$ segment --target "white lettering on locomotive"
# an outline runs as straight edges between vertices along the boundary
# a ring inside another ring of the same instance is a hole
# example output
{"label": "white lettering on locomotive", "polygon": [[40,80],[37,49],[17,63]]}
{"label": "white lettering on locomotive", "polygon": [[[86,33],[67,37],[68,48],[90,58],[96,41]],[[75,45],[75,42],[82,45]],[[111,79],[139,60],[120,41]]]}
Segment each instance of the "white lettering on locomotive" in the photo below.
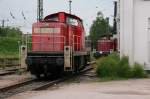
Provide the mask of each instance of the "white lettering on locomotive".
{"label": "white lettering on locomotive", "polygon": [[60,31],[60,28],[34,28],[34,33],[60,33],[61,29]]}

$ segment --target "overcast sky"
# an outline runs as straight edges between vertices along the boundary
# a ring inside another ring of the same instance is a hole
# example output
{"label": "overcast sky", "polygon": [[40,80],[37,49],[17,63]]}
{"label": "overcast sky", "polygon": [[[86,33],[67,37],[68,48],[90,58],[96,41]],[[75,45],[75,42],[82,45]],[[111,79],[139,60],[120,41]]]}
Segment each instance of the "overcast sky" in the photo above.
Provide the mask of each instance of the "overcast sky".
{"label": "overcast sky", "polygon": [[[5,21],[6,19],[5,25],[17,27],[21,27],[21,29],[25,32],[31,32],[32,23],[36,21],[37,15],[37,0],[0,0],[0,20],[4,19]],[[72,0],[72,13],[82,18],[84,22],[84,27],[85,25],[86,32],[89,32],[89,29],[92,23],[95,18],[98,11],[102,11],[104,15],[110,17],[111,21],[113,17],[113,11],[114,7],[113,2],[115,0]],[[43,0],[44,2],[44,16],[55,12],[62,11],[68,12],[68,0]],[[25,21],[22,15],[22,11],[23,12],[26,19]],[[9,14],[12,13],[12,15],[16,18],[14,18]],[[112,22],[111,23],[112,25]]]}

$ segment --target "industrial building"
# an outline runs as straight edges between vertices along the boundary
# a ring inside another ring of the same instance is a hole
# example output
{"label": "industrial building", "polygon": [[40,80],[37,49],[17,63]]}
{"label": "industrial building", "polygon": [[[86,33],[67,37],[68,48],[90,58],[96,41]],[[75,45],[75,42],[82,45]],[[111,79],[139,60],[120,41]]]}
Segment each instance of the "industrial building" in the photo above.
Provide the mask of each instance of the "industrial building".
{"label": "industrial building", "polygon": [[150,12],[149,14],[150,6],[150,0],[118,0],[118,13],[117,17],[118,27],[118,34],[120,34],[119,42],[120,44],[120,55],[122,56],[124,55],[129,57],[130,64],[134,64],[136,62],[142,64],[146,70],[150,70]]}

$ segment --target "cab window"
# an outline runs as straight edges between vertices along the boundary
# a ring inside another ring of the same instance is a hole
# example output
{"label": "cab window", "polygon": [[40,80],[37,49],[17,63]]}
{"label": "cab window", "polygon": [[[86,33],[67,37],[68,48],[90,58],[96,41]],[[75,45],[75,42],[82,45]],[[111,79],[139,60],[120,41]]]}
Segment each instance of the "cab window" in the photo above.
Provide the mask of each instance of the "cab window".
{"label": "cab window", "polygon": [[57,16],[53,17],[51,17],[47,20],[50,21],[59,21]]}
{"label": "cab window", "polygon": [[78,20],[70,17],[67,17],[66,19],[66,23],[70,25],[74,25],[77,26],[78,24]]}

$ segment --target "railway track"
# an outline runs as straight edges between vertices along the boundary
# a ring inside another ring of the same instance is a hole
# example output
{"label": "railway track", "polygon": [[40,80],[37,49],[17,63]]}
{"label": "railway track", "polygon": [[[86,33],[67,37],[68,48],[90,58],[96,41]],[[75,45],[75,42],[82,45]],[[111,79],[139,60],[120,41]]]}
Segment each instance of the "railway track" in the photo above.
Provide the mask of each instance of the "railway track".
{"label": "railway track", "polygon": [[4,99],[14,95],[28,91],[35,91],[44,90],[54,85],[64,81],[67,80],[71,79],[73,77],[78,76],[83,73],[92,69],[92,68],[89,67],[85,69],[80,72],[81,73],[75,74],[68,76],[53,80],[39,80],[33,79],[26,81],[10,86],[0,89],[0,99]]}
{"label": "railway track", "polygon": [[13,71],[18,69],[20,65],[12,65],[9,67],[0,68],[0,70]]}
{"label": "railway track", "polygon": [[0,99],[4,99],[16,94],[21,93],[27,91],[29,91],[36,87],[37,87],[43,83],[46,83],[43,81],[37,81],[36,79],[32,79],[30,80],[18,83],[14,85],[13,85],[3,88],[0,89]]}
{"label": "railway track", "polygon": [[12,69],[4,70],[0,70],[0,76],[11,75],[11,74],[15,74],[18,69],[16,68],[17,69]]}
{"label": "railway track", "polygon": [[62,79],[57,79],[57,80],[50,82],[40,87],[34,89],[35,91],[44,90],[45,90],[50,87],[61,82],[68,80],[76,76],[82,75],[81,74],[93,69],[94,68],[90,67],[88,68],[87,68],[83,70],[77,74],[73,74],[69,76],[61,78]]}
{"label": "railway track", "polygon": [[[8,69],[0,70],[0,76],[2,76],[14,74],[19,70],[19,68],[15,68],[11,69],[12,68]],[[26,69],[22,68],[20,69],[24,70]]]}
{"label": "railway track", "polygon": [[15,71],[3,71],[5,72],[0,72],[0,76],[2,76],[14,74],[17,72]]}

